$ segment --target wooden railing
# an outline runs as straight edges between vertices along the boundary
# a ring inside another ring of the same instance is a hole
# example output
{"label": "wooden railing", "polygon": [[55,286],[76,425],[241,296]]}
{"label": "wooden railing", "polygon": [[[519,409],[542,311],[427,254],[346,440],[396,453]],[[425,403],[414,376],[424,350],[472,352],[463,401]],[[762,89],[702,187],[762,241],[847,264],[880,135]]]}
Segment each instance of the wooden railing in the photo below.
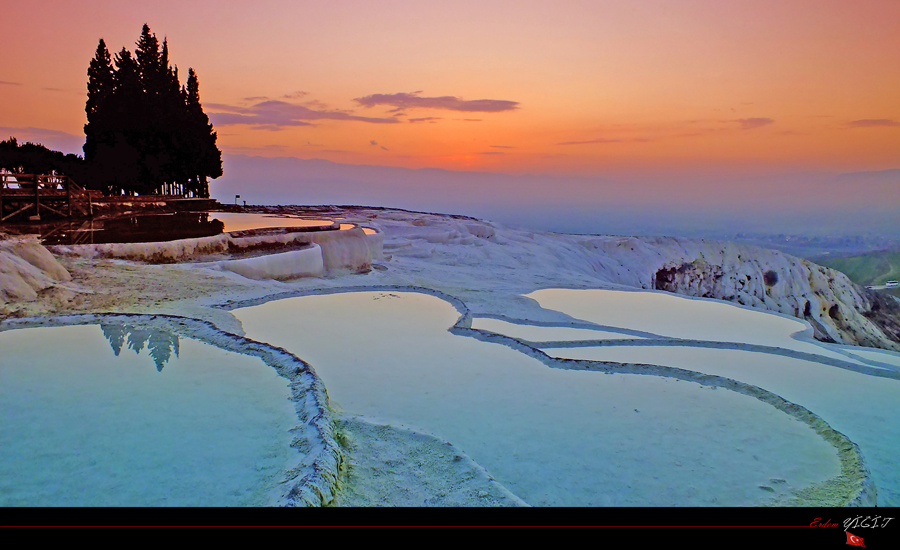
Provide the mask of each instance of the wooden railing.
{"label": "wooden railing", "polygon": [[[40,220],[41,210],[43,209],[63,217],[72,218],[76,210],[82,215],[92,216],[92,205],[91,192],[84,189],[67,176],[51,174],[22,174],[0,173],[0,223],[24,213],[33,208],[33,214],[29,216],[29,220]],[[4,210],[9,205],[11,212],[6,214]]]}

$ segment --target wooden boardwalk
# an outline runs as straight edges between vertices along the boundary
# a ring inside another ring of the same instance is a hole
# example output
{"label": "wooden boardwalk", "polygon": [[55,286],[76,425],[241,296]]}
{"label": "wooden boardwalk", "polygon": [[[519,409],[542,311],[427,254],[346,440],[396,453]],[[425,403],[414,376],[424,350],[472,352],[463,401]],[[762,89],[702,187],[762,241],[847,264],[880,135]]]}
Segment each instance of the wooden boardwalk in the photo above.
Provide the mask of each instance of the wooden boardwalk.
{"label": "wooden boardwalk", "polygon": [[58,218],[90,217],[93,213],[93,203],[102,197],[101,192],[85,190],[67,176],[53,175],[0,173],[0,223],[22,221],[38,221],[42,219],[42,214],[46,218]]}

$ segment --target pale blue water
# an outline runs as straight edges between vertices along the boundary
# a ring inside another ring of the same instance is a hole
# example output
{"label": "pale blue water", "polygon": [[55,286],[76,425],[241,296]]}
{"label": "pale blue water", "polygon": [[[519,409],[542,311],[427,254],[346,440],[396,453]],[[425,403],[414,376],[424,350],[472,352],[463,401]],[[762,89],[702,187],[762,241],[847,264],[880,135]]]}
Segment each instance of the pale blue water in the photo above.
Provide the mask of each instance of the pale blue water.
{"label": "pale blue water", "polygon": [[286,380],[259,359],[222,350],[207,344],[160,331],[110,324],[102,328],[98,325],[10,330],[0,334],[0,506],[242,506],[270,504],[292,456],[290,429],[298,423]]}

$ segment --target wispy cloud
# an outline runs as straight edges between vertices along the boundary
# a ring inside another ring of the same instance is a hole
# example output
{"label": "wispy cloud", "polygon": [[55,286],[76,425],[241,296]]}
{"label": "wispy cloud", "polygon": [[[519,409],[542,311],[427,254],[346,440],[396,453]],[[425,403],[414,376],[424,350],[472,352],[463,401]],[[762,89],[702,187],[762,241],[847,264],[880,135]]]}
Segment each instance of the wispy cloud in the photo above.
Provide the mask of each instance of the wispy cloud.
{"label": "wispy cloud", "polygon": [[484,155],[504,155],[507,153],[500,151],[484,151],[482,152],[478,152],[475,154]]}
{"label": "wispy cloud", "polygon": [[22,84],[17,82],[4,81],[0,80],[0,85],[20,86],[22,86]]}
{"label": "wispy cloud", "polygon": [[489,147],[493,148],[508,149],[512,149],[516,148],[514,146],[502,145],[490,145]]}
{"label": "wispy cloud", "polygon": [[761,117],[753,118],[740,119],[734,120],[740,124],[742,130],[746,130],[753,129],[765,126],[774,123],[773,119]]}
{"label": "wispy cloud", "polygon": [[846,126],[853,128],[887,127],[895,127],[900,126],[900,122],[889,119],[863,119],[849,122]]}
{"label": "wispy cloud", "polygon": [[481,119],[456,119],[458,120],[470,122],[480,122],[483,120]]}
{"label": "wispy cloud", "polygon": [[83,95],[86,93],[82,91],[78,91],[71,89],[66,89],[51,87],[43,87],[42,90],[54,92],[65,93],[72,94]]}
{"label": "wispy cloud", "polygon": [[595,144],[618,143],[632,142],[635,143],[645,143],[655,141],[657,140],[644,137],[637,137],[635,138],[599,138],[591,140],[584,140],[561,142],[555,145],[580,145]]}
{"label": "wispy cloud", "polygon": [[515,101],[491,99],[465,100],[455,96],[423,97],[420,91],[410,93],[375,94],[353,99],[359,104],[368,108],[380,105],[385,105],[394,107],[396,111],[412,108],[423,108],[440,109],[465,112],[498,112],[514,110],[518,108],[519,103]]}
{"label": "wispy cloud", "polygon": [[282,97],[286,99],[296,99],[309,95],[309,92],[303,91],[296,91],[291,93],[285,94]]}
{"label": "wispy cloud", "polygon": [[301,104],[312,109],[322,111],[329,109],[329,105],[321,101],[316,99],[312,99],[304,102]]}
{"label": "wispy cloud", "polygon": [[557,145],[583,145],[587,144],[608,143],[615,143],[624,141],[619,139],[613,139],[599,138],[599,139],[580,141],[569,141],[565,142],[557,143]]}
{"label": "wispy cloud", "polygon": [[233,146],[223,145],[220,147],[226,151],[226,152],[234,154],[244,154],[265,153],[269,153],[273,152],[280,153],[286,151],[286,146],[279,144],[269,144],[262,146]]}
{"label": "wispy cloud", "polygon": [[314,110],[308,107],[278,100],[269,100],[261,102],[249,107],[212,103],[206,104],[207,108],[215,112],[210,113],[210,120],[216,125],[247,124],[259,129],[280,130],[286,127],[313,125],[308,121],[321,120],[335,120],[356,121],[372,123],[398,123],[397,118],[384,118],[362,117],[343,112],[337,111]]}
{"label": "wispy cloud", "polygon": [[422,122],[428,121],[426,122],[433,122],[438,120],[442,120],[442,117],[422,117],[420,118],[411,118],[407,120],[411,123]]}

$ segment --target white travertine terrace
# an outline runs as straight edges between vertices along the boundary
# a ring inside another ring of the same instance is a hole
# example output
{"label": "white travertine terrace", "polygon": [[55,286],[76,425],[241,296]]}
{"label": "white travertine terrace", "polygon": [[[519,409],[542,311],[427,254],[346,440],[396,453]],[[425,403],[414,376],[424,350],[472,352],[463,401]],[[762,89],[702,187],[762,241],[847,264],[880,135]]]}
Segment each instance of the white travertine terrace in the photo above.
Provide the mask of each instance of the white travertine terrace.
{"label": "white travertine terrace", "polygon": [[[452,360],[454,346],[504,349],[479,353],[509,357],[509,371],[521,370],[550,383],[576,375],[600,393],[615,380],[632,380],[666,420],[667,387],[701,385],[701,399],[733,393],[723,410],[731,417],[774,415],[758,423],[786,436],[798,421],[814,432],[809,446],[816,461],[835,451],[840,463],[839,476],[822,461],[818,479],[773,477],[748,486],[749,478],[736,479],[755,503],[773,497],[784,503],[874,504],[885,505],[898,505],[897,477],[886,465],[884,454],[868,434],[836,417],[853,413],[803,393],[801,381],[787,376],[776,386],[749,363],[740,371],[738,357],[760,357],[763,362],[819,376],[823,392],[831,379],[858,379],[886,394],[869,402],[864,396],[841,405],[857,407],[877,432],[878,403],[890,398],[898,379],[898,354],[871,348],[898,349],[897,343],[877,325],[871,295],[836,272],[782,253],[732,243],[656,237],[610,237],[556,234],[512,228],[468,218],[362,207],[320,207],[314,215],[357,225],[346,230],[309,233],[232,234],[157,248],[134,245],[93,245],[89,248],[53,247],[88,292],[103,292],[92,284],[92,261],[113,274],[124,297],[140,292],[137,311],[184,316],[208,321],[237,338],[253,327],[241,324],[244,309],[280,298],[359,291],[430,293],[452,304],[460,315],[436,332],[448,348],[428,347],[427,322],[414,316],[375,328],[392,333],[391,339],[364,345],[367,327],[357,325],[357,307],[340,312],[338,297],[322,296],[324,325],[337,324],[332,332],[297,348],[300,338],[279,343],[328,377],[330,354],[313,351],[337,343],[334,354],[356,353],[362,369],[370,361],[414,375],[434,355],[437,362]],[[62,265],[19,252],[0,246],[10,257],[0,269],[0,297],[13,305],[44,300],[44,291],[67,283]],[[466,414],[456,423],[449,412],[422,424],[455,445],[475,445],[464,432]],[[302,500],[307,504],[334,503],[340,472],[324,468]],[[148,285],[127,283],[162,272],[182,289],[209,288],[172,298]],[[548,289],[585,289],[600,295],[572,300],[581,310],[543,300]],[[625,493],[598,504],[666,503],[644,485],[645,500]],[[353,403],[340,381],[328,386],[335,407]],[[550,503],[553,498],[519,477],[533,504]],[[320,421],[358,427],[372,419],[343,420],[326,410]],[[788,467],[792,457],[778,449],[767,455],[772,467]],[[496,476],[496,468],[511,474],[497,454],[478,462]],[[586,398],[572,403],[570,413],[592,418]],[[102,262],[106,258],[180,264],[176,266],[153,266],[123,262]],[[643,301],[651,305],[644,316],[629,320],[618,314],[638,312]],[[509,377],[496,387],[518,387],[529,383]],[[703,503],[713,491],[698,487],[694,502]],[[738,438],[751,435],[736,427],[722,437]],[[269,344],[277,340],[263,331],[250,334]],[[496,422],[514,430],[516,423],[500,414]],[[491,393],[474,382],[471,397]],[[24,280],[34,293],[12,293]],[[577,458],[577,442],[560,441]],[[460,447],[473,459],[490,455]],[[702,428],[685,442],[702,442]],[[475,369],[477,353],[462,361]],[[656,288],[701,299],[677,298]],[[686,354],[697,362],[668,360]],[[313,251],[321,249],[321,272]],[[452,500],[477,506],[481,500]],[[611,393],[608,402],[628,396]],[[736,369],[719,368],[731,361]],[[402,407],[404,397],[390,406]],[[389,433],[379,428],[365,433]]]}

